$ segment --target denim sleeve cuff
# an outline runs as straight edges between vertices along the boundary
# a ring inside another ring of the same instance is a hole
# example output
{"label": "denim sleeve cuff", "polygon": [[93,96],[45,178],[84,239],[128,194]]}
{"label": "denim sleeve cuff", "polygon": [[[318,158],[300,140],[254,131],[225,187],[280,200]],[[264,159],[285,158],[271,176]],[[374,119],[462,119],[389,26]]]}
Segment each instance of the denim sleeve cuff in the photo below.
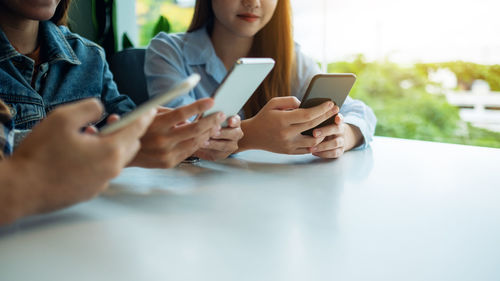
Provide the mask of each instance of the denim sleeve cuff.
{"label": "denim sleeve cuff", "polygon": [[18,147],[20,143],[24,140],[29,133],[31,133],[31,130],[21,130],[15,129],[14,132],[14,149]]}

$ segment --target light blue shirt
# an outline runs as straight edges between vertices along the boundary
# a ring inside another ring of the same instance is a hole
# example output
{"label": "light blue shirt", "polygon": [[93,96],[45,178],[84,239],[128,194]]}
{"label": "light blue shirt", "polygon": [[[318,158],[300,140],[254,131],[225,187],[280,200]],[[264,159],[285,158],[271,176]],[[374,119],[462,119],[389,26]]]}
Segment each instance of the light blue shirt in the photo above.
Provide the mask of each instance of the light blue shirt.
{"label": "light blue shirt", "polygon": [[[166,106],[177,107],[189,104],[201,98],[211,97],[227,74],[227,70],[221,60],[216,54],[209,36],[204,27],[193,32],[188,33],[168,34],[161,32],[151,42],[146,51],[145,70],[149,95],[153,96],[165,92],[178,82],[186,78],[193,73],[197,73],[201,76],[201,80],[197,87],[187,94],[171,102]],[[373,138],[376,124],[376,118],[372,110],[362,102],[348,97],[344,103],[340,111],[344,117],[344,122],[358,127],[364,137],[364,144],[357,148],[366,148]],[[297,44],[296,51],[297,78],[292,81],[292,95],[301,100],[313,76],[321,72],[318,66],[312,59],[305,56]]]}

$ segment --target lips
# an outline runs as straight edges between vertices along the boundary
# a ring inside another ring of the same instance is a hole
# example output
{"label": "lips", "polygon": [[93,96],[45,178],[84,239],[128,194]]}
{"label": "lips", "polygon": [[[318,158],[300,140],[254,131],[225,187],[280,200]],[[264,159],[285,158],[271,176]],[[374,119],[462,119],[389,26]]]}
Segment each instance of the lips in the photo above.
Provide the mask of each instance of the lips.
{"label": "lips", "polygon": [[236,16],[240,19],[251,23],[257,21],[260,17],[254,14],[248,13],[241,13],[243,14],[239,14]]}

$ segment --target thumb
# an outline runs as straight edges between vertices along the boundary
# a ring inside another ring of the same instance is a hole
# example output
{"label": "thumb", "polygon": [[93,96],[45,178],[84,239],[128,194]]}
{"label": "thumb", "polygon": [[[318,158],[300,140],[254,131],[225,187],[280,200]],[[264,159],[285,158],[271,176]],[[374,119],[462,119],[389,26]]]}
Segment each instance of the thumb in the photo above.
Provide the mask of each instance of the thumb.
{"label": "thumb", "polygon": [[299,107],[300,105],[300,101],[294,96],[289,96],[285,97],[276,97],[272,99],[268,102],[268,104],[271,108],[272,109],[284,110],[291,109],[295,109]]}
{"label": "thumb", "polygon": [[91,123],[95,121],[99,120],[102,115],[103,111],[103,106],[99,100],[95,99],[87,99],[74,103],[62,106],[54,110],[54,115],[58,115],[64,118],[64,124],[68,127],[72,129],[78,129],[87,126]]}

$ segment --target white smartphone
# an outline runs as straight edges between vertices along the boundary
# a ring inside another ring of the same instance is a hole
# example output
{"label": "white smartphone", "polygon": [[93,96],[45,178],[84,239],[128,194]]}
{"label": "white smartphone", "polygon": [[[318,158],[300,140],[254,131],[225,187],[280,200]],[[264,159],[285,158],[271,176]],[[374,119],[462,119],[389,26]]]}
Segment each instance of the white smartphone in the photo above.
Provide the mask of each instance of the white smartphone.
{"label": "white smartphone", "polygon": [[[202,115],[205,116],[218,112],[223,112],[228,118],[237,114],[242,108],[255,91],[273,68],[275,63],[273,59],[269,58],[240,58],[236,63],[217,89],[212,96],[214,99],[214,106]],[[222,125],[223,127],[227,126],[227,119]]]}
{"label": "white smartphone", "polygon": [[[356,80],[356,76],[351,73],[346,73],[344,74],[318,74],[313,77],[303,98],[301,103],[300,108],[308,108],[316,106],[328,101],[332,101],[340,108],[341,108]],[[313,136],[312,132],[316,128],[322,127],[327,125],[334,124],[335,115],[319,125],[301,133],[304,135],[308,135]]]}
{"label": "white smartphone", "polygon": [[142,115],[153,108],[165,104],[186,93],[193,89],[197,85],[200,80],[200,75],[195,73],[191,75],[183,81],[179,83],[166,93],[158,95],[140,105],[134,110],[126,114],[119,120],[113,123],[103,126],[100,131],[100,134],[109,134],[114,132],[128,125],[134,121]]}

